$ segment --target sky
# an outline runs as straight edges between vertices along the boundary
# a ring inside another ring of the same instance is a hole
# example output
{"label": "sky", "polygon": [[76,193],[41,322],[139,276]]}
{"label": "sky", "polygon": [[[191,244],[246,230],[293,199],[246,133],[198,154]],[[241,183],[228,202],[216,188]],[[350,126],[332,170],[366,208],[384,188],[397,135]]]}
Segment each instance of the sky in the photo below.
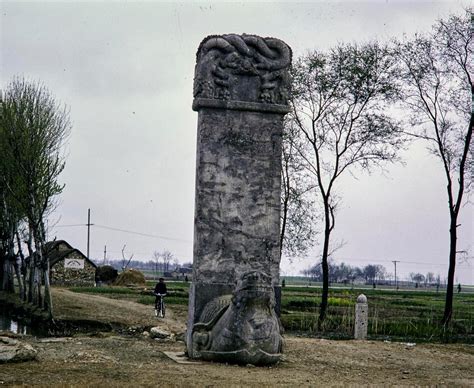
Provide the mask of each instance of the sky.
{"label": "sky", "polygon": [[[462,11],[467,1],[393,1],[235,2],[83,2],[77,1],[45,2],[1,1],[0,6],[0,88],[4,88],[15,75],[42,81],[60,101],[68,106],[73,125],[66,149],[66,167],[59,180],[66,185],[56,210],[49,218],[49,238],[63,239],[85,253],[87,245],[87,210],[91,209],[90,257],[99,263],[103,262],[105,245],[108,259],[130,258],[149,261],[155,251],[170,250],[181,263],[192,261],[197,115],[191,108],[195,54],[202,39],[210,34],[245,33],[276,37],[290,45],[295,58],[311,50],[325,50],[340,42],[383,40],[429,30],[437,18]],[[415,143],[402,155],[406,165],[387,166],[386,172],[344,177],[339,187],[342,200],[334,233],[335,240],[344,240],[345,245],[335,253],[335,261],[353,265],[382,264],[393,274],[393,260],[398,260],[397,273],[402,279],[412,272],[433,272],[445,278],[447,271],[449,221],[445,180],[439,161],[429,154],[423,144]],[[459,250],[467,250],[472,258],[474,247],[473,205],[465,204],[460,221]],[[282,257],[281,270],[282,275],[296,275],[318,261],[318,246],[305,257],[290,259]],[[474,260],[458,262],[455,281],[474,284]]]}

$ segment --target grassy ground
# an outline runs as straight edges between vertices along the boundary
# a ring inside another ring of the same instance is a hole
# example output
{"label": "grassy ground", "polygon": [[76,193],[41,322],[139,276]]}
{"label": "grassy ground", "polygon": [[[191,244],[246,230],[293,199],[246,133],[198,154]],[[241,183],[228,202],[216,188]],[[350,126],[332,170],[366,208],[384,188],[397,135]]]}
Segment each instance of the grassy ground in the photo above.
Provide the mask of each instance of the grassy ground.
{"label": "grassy ground", "polygon": [[[358,295],[363,292],[367,297],[369,305],[369,322],[368,333],[370,338],[402,338],[406,340],[412,339],[419,341],[451,341],[474,342],[474,294],[462,293],[454,295],[454,314],[452,324],[448,329],[439,324],[443,315],[445,293],[433,291],[401,291],[369,289],[330,289],[328,317],[323,326],[323,331],[328,335],[344,337],[351,337],[353,332],[355,302]],[[287,330],[304,332],[317,335],[317,319],[321,294],[321,289],[312,287],[286,287],[282,293],[282,323]]]}
{"label": "grassy ground", "polygon": [[[441,341],[474,343],[474,294],[462,292],[454,295],[454,314],[452,323],[448,329],[439,324],[443,311],[445,294],[441,292],[412,290],[408,291],[383,290],[367,288],[330,288],[328,316],[320,332],[317,328],[317,320],[321,295],[321,289],[317,287],[287,286],[282,289],[282,309],[281,320],[286,331],[312,336],[321,336],[331,338],[351,338],[353,333],[355,302],[358,295],[363,293],[367,296],[369,305],[369,319],[368,336],[373,339],[398,339],[419,341]],[[99,294],[116,299],[123,299],[151,305],[155,302],[151,292],[155,282],[148,282],[146,288],[133,289],[120,287],[71,288],[75,292]],[[189,283],[181,282],[168,282],[169,295],[165,301],[169,306],[187,307]]]}

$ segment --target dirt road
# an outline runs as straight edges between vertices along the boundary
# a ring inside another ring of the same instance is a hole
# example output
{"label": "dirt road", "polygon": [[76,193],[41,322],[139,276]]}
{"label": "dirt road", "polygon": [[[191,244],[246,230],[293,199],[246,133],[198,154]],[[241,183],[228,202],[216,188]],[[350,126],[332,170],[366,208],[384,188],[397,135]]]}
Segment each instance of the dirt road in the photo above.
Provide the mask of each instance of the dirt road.
{"label": "dirt road", "polygon": [[[53,293],[55,310],[54,314],[57,319],[73,320],[83,320],[96,321],[104,323],[110,323],[123,326],[128,326],[147,327],[156,326],[157,321],[153,314],[153,310],[152,306],[137,303],[121,299],[112,299],[105,297],[96,295],[84,294],[72,292],[66,289],[54,288]],[[174,333],[182,333],[185,331],[186,313],[184,306],[178,306],[172,309],[167,309],[167,316],[164,320],[160,320],[160,326]]]}
{"label": "dirt road", "polygon": [[[367,341],[338,341],[302,338],[286,335],[285,360],[272,368],[264,367],[240,366],[210,363],[180,364],[168,358],[163,352],[184,350],[184,343],[179,341],[161,342],[141,335],[131,336],[103,333],[92,336],[80,335],[59,339],[44,339],[26,336],[22,338],[38,350],[38,360],[17,364],[0,365],[0,384],[12,385],[35,384],[53,386],[63,385],[84,386],[180,386],[218,387],[239,386],[251,386],[268,387],[272,386],[373,385],[419,385],[474,386],[474,345],[413,344]],[[146,326],[150,323],[178,333],[184,328],[184,311],[176,311],[163,321],[157,321],[151,314],[149,307],[131,302],[115,301],[103,297],[78,294],[71,296],[68,291],[60,291],[57,297],[58,314],[66,314],[73,304],[82,319],[89,319],[95,313],[97,319],[110,320],[132,325]]]}

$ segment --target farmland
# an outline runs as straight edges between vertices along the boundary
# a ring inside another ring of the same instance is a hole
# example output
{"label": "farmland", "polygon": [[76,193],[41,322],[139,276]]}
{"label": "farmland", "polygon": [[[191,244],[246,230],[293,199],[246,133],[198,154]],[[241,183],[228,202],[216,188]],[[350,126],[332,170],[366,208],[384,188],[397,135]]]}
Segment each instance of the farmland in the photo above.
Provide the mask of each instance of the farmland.
{"label": "farmland", "polygon": [[[368,335],[370,339],[399,339],[419,341],[452,342],[461,342],[474,343],[474,293],[462,292],[455,295],[453,323],[448,329],[439,324],[443,312],[445,293],[432,290],[398,290],[365,288],[337,287],[330,288],[328,317],[319,331],[317,323],[321,290],[318,286],[288,286],[282,288],[281,321],[286,331],[300,335],[341,339],[352,337],[354,320],[354,307],[357,296],[363,292],[369,300],[369,318]],[[148,282],[146,290],[142,288],[107,287],[73,288],[74,292],[99,294],[111,298],[129,300],[152,306],[154,299],[150,290],[154,283]],[[187,309],[189,283],[181,282],[169,282],[169,292],[166,302],[170,307],[181,310]]]}

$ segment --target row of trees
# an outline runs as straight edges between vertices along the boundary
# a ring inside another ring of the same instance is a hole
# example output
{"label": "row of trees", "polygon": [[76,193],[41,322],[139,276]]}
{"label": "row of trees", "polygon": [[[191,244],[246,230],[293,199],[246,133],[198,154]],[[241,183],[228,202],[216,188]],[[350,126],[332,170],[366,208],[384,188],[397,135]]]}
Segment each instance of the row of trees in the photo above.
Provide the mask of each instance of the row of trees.
{"label": "row of trees", "polygon": [[[387,273],[386,268],[382,265],[376,265],[370,264],[363,267],[351,266],[343,262],[339,264],[335,263],[331,260],[328,261],[329,273],[329,283],[353,283],[356,281],[363,281],[368,284],[376,283],[387,278]],[[319,263],[301,272],[314,281],[322,282],[324,278],[321,263]]]}
{"label": "row of trees", "polygon": [[413,282],[417,284],[424,284],[425,287],[429,285],[434,285],[432,284],[440,285],[441,283],[441,277],[438,273],[437,277],[433,272],[428,272],[425,274],[413,272],[409,274],[409,279]]}
{"label": "row of trees", "polygon": [[[192,263],[190,262],[180,265],[178,258],[170,251],[166,249],[159,251],[154,251],[152,259],[147,261],[133,260],[134,253],[127,258],[125,252],[126,245],[123,246],[122,253],[122,260],[104,259],[100,264],[112,266],[118,270],[124,271],[125,269],[130,268],[145,270],[151,270],[157,272],[170,272],[174,270],[178,270],[183,267],[186,268],[192,268]],[[96,264],[99,264],[97,260]]]}
{"label": "row of trees", "polygon": [[[331,260],[328,261],[329,273],[329,283],[335,283],[352,284],[355,282],[363,282],[366,284],[376,284],[390,280],[393,280],[393,274],[389,273],[383,265],[375,264],[369,264],[363,267],[352,266],[342,262],[338,264]],[[441,275],[435,275],[432,271],[425,274],[412,272],[408,275],[408,279],[412,282],[417,284],[426,286],[433,285],[441,285]],[[302,271],[303,275],[316,282],[323,282],[323,275],[321,263],[309,267],[309,268]]]}
{"label": "row of trees", "polygon": [[[418,139],[425,141],[431,153],[440,161],[439,165],[445,176],[450,220],[449,231],[448,282],[443,323],[447,324],[451,319],[455,269],[456,265],[458,220],[465,194],[472,186],[472,175],[466,173],[473,167],[471,98],[473,87],[473,48],[470,11],[460,16],[454,15],[435,23],[431,32],[388,43],[340,44],[326,52],[315,51],[296,60],[292,69],[293,83],[291,102],[292,111],[287,117],[283,160],[282,229],[281,241],[285,253],[305,252],[316,240],[321,248],[321,256],[317,260],[321,265],[323,287],[319,321],[320,325],[326,316],[330,275],[329,259],[342,242],[333,241],[332,234],[336,226],[336,213],[342,197],[338,183],[342,176],[384,167],[388,163],[400,162],[399,151],[405,148],[409,141]],[[314,230],[314,219],[322,220],[323,227],[318,236]]]}
{"label": "row of trees", "polygon": [[[46,309],[52,317],[52,301],[49,284],[49,261],[45,259],[45,248],[46,238],[45,219],[55,206],[55,198],[64,188],[56,181],[64,167],[63,146],[70,130],[69,114],[66,108],[60,106],[44,85],[17,78],[7,86],[0,104],[0,283],[0,290],[14,292],[14,276],[19,284],[20,296],[23,300]],[[28,251],[23,251],[24,245]]]}

